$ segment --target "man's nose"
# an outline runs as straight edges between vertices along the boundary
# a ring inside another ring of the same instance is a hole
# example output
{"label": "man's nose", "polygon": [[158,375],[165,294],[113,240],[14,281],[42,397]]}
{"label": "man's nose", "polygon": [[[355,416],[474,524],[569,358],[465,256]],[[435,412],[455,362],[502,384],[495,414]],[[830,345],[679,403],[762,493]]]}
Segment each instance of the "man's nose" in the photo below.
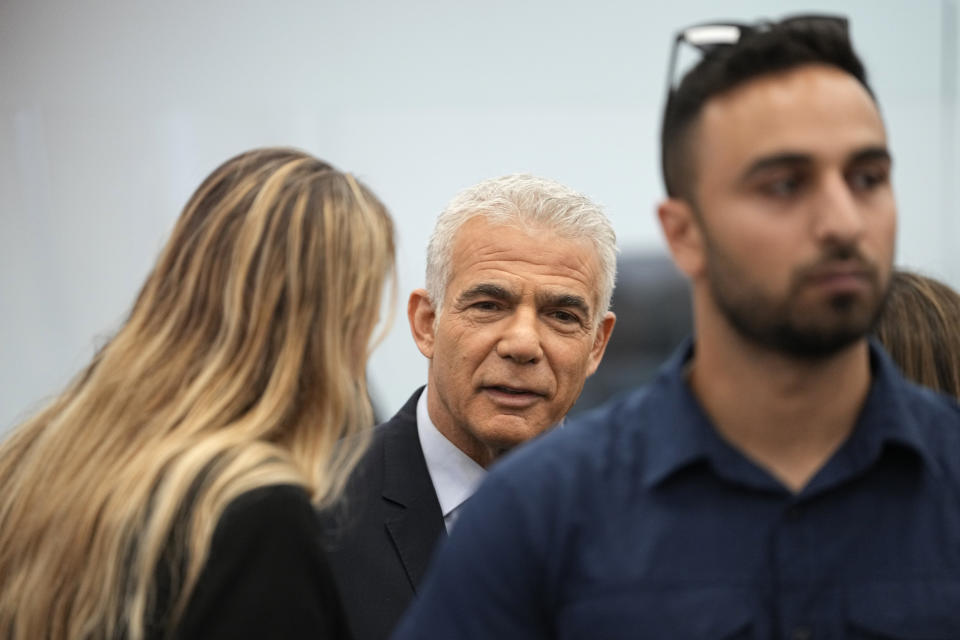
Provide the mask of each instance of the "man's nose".
{"label": "man's nose", "polygon": [[503,332],[497,344],[496,351],[500,357],[507,358],[521,364],[538,362],[543,356],[537,312],[532,309],[518,308],[505,323]]}
{"label": "man's nose", "polygon": [[814,223],[815,227],[815,235],[820,242],[827,244],[852,245],[856,243],[863,234],[865,222],[862,209],[858,202],[857,197],[845,178],[840,172],[825,175],[814,203],[815,211]]}

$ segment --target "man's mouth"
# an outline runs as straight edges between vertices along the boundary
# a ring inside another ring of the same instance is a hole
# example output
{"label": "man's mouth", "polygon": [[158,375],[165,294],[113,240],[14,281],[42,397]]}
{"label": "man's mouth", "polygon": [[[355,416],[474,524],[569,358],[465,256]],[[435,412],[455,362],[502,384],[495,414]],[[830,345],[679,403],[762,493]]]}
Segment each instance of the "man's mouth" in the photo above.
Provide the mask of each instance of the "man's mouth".
{"label": "man's mouth", "polygon": [[851,293],[869,288],[873,283],[873,273],[867,269],[854,266],[841,267],[820,269],[808,275],[807,283],[820,289],[835,293]]}
{"label": "man's mouth", "polygon": [[502,385],[486,385],[481,388],[485,395],[496,403],[507,407],[516,409],[528,407],[539,401],[547,395],[531,389]]}
{"label": "man's mouth", "polygon": [[512,395],[532,395],[541,396],[545,394],[529,389],[513,387],[501,385],[490,385],[483,388]]}

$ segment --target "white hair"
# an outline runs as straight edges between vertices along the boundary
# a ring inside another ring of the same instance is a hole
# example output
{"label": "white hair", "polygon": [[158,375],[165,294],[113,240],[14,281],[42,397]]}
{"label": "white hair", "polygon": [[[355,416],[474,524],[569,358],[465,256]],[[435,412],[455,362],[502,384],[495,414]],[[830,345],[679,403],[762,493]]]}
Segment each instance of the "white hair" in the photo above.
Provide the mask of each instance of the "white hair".
{"label": "white hair", "polygon": [[552,180],[527,174],[512,174],[483,181],[458,193],[438,216],[427,250],[426,288],[439,318],[442,308],[446,287],[450,281],[454,238],[461,227],[470,219],[481,215],[493,224],[516,224],[550,231],[564,238],[587,241],[592,243],[601,271],[596,300],[597,307],[594,319],[597,324],[609,308],[616,275],[616,235],[601,207],[582,194]]}

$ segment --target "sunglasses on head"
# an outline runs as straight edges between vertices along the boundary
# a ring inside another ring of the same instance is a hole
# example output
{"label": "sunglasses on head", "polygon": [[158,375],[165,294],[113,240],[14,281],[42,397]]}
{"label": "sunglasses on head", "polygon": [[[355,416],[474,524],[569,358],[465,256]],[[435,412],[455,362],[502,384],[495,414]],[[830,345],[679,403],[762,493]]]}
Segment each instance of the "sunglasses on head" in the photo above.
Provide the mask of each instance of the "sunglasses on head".
{"label": "sunglasses on head", "polygon": [[683,45],[688,45],[702,56],[710,54],[720,48],[735,46],[751,34],[775,30],[794,32],[810,32],[839,31],[845,34],[848,32],[848,20],[842,15],[794,15],[778,22],[760,21],[752,24],[728,22],[698,24],[686,28],[676,33],[671,51],[668,68],[668,95],[677,89],[680,79],[677,72],[680,51]]}

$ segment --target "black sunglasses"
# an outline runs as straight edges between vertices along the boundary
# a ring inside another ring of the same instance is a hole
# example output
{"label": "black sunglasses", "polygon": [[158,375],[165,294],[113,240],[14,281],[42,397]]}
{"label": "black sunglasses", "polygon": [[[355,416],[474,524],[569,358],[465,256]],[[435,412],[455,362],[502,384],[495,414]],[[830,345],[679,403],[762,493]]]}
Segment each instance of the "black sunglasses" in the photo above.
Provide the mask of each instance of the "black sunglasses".
{"label": "black sunglasses", "polygon": [[683,29],[676,34],[671,51],[668,68],[667,82],[668,96],[678,87],[677,68],[679,53],[682,44],[688,44],[702,55],[708,55],[718,49],[737,45],[742,39],[751,34],[773,30],[782,30],[796,32],[817,32],[828,31],[841,32],[846,36],[848,32],[848,19],[842,16],[806,14],[787,17],[777,22],[761,21],[753,24],[729,22],[697,24]]}

